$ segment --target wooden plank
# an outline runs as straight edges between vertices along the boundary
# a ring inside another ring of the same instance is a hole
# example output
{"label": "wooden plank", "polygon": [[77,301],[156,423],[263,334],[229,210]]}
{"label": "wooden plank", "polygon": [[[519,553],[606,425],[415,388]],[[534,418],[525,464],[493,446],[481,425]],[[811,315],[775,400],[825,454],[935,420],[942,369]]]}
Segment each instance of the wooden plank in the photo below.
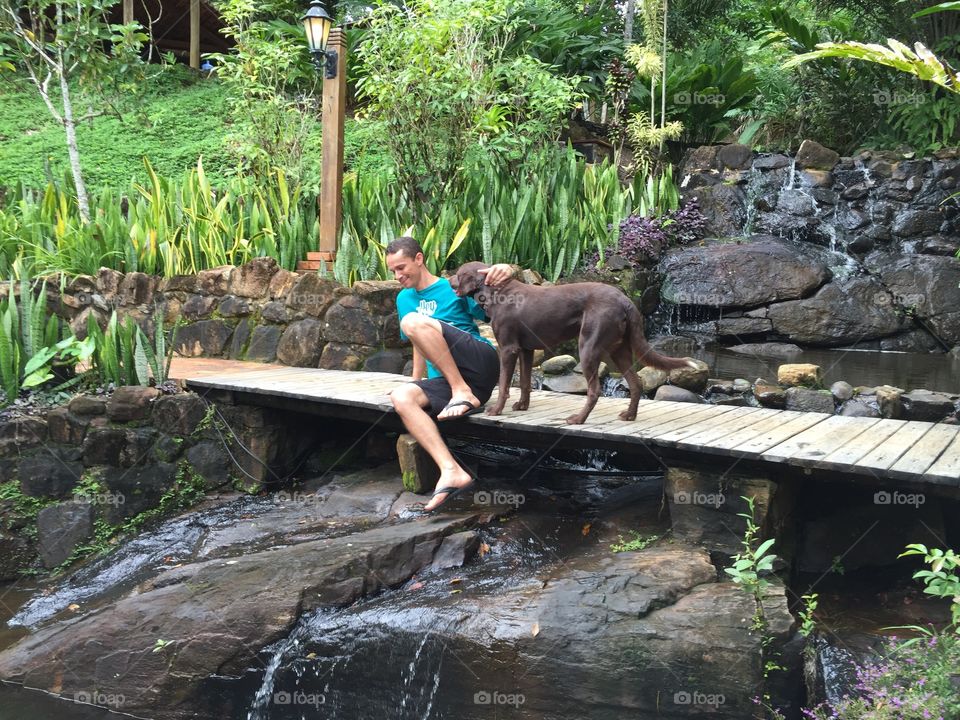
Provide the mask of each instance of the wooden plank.
{"label": "wooden plank", "polygon": [[749,408],[755,412],[745,413],[739,417],[724,421],[705,431],[687,437],[677,443],[677,447],[698,450],[723,437],[778,413],[778,411],[760,408]]}
{"label": "wooden plank", "polygon": [[781,411],[778,416],[783,418],[787,412],[792,414],[784,424],[766,431],[761,431],[758,435],[730,448],[731,454],[738,457],[749,457],[758,455],[827,419],[832,416],[820,413],[794,413],[790,411]]}
{"label": "wooden plank", "polygon": [[937,424],[932,427],[923,437],[908,450],[889,468],[888,472],[898,477],[911,478],[925,473],[935,462],[940,455],[952,442],[960,431],[957,426]]}
{"label": "wooden plank", "polygon": [[870,428],[869,432],[862,434],[817,462],[816,466],[824,469],[847,470],[902,428],[907,423],[899,420],[886,419],[880,421]]}
{"label": "wooden plank", "polygon": [[674,421],[685,421],[680,424],[685,425],[695,417],[708,416],[713,407],[705,404],[685,403],[669,403],[674,406],[665,413],[640,417],[633,421],[621,421],[617,424],[608,426],[603,430],[603,438],[614,436],[629,435],[637,438],[648,437],[647,433],[656,431],[668,425],[670,430],[677,426]]}
{"label": "wooden plank", "polygon": [[602,417],[595,423],[593,413],[581,428],[580,435],[584,437],[602,439],[612,430],[631,428],[637,427],[637,423],[642,423],[649,418],[660,417],[666,414],[676,412],[677,407],[682,404],[656,401],[648,401],[639,405],[636,419],[629,421],[619,419],[619,413],[623,411],[625,407],[615,407],[613,415]]}
{"label": "wooden plank", "polygon": [[858,461],[853,468],[858,471],[869,472],[877,470],[885,470],[892,465],[934,426],[930,424],[916,421],[908,422],[886,441]]}
{"label": "wooden plank", "polygon": [[658,437],[658,441],[675,445],[681,440],[697,434],[711,430],[723,424],[730,423],[731,427],[743,427],[747,417],[757,412],[759,408],[740,406],[720,406],[730,408],[729,412],[724,413],[721,417],[715,419],[709,418],[694,424],[674,430]]}
{"label": "wooden plank", "polygon": [[809,465],[815,460],[819,460],[877,423],[879,419],[867,418],[852,418],[833,416],[775,446],[760,455],[763,459],[778,462],[789,460],[790,464]]}
{"label": "wooden plank", "polygon": [[570,404],[562,399],[539,403],[538,410],[518,411],[512,411],[510,415],[504,415],[500,416],[502,423],[506,425],[535,425],[542,422],[548,418],[566,417],[574,411]]}
{"label": "wooden plank", "polygon": [[944,450],[936,461],[924,474],[923,479],[935,483],[945,483],[957,486],[960,482],[960,435],[958,435],[948,447]]}
{"label": "wooden plank", "polygon": [[[732,451],[736,447],[766,434],[773,432],[804,415],[791,411],[774,411],[775,414],[767,415],[750,425],[718,438],[706,444],[712,450]],[[814,423],[811,421],[805,425],[804,429]]]}
{"label": "wooden plank", "polygon": [[702,411],[692,413],[676,419],[662,422],[639,431],[638,435],[647,439],[658,440],[661,436],[677,430],[700,425],[704,422],[718,422],[729,412],[734,408],[726,406],[701,405]]}

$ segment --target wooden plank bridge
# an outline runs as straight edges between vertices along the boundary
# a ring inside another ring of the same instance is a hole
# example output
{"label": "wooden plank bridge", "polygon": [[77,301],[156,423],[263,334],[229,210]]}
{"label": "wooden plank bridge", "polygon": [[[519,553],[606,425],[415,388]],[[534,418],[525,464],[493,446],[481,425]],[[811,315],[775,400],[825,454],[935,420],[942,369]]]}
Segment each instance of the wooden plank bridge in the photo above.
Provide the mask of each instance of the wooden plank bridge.
{"label": "wooden plank bridge", "polygon": [[[581,408],[584,397],[546,391],[534,391],[528,412],[511,411],[509,400],[504,414],[494,418],[482,414],[443,423],[444,434],[494,439],[518,445],[565,446],[648,451],[660,455],[705,461],[730,460],[759,464],[774,472],[788,468],[839,474],[855,479],[942,486],[946,490],[960,489],[960,426],[912,421],[850,417],[762,408],[641,400],[636,421],[621,421],[617,416],[628,404],[625,398],[601,398],[584,426],[565,425],[564,418]],[[409,378],[387,373],[324,370],[215,360],[175,360],[172,374],[192,390],[203,393],[228,393],[235,401],[337,417],[400,425],[387,394]],[[511,397],[520,396],[514,388]]]}

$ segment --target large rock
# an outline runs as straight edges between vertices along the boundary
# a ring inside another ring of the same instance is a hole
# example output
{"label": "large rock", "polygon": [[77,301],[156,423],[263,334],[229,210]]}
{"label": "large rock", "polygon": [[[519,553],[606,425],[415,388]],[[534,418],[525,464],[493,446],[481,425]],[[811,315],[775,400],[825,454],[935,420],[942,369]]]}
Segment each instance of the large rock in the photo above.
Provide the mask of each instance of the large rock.
{"label": "large rock", "polygon": [[839,154],[835,151],[825,147],[814,141],[807,139],[802,142],[796,156],[796,164],[798,168],[810,169],[826,171],[832,170],[836,165],[840,158]]}
{"label": "large rock", "polygon": [[162,495],[173,488],[177,470],[173,463],[156,463],[158,464],[128,468],[105,468],[101,480],[115,501],[106,507],[105,516],[107,522],[114,524],[157,506]]}
{"label": "large rock", "polygon": [[658,401],[682,402],[691,403],[704,403],[703,398],[691,391],[683,388],[671,385],[662,385],[656,391],[654,399]]}
{"label": "large rock", "polygon": [[830,271],[814,252],[786,240],[764,236],[755,236],[748,241],[741,243],[719,243],[670,251],[660,265],[664,275],[662,294],[664,299],[672,303],[726,307],[751,307],[773,302],[803,298],[811,294],[831,278]]}
{"label": "large rock", "polygon": [[[105,694],[124,695],[123,711],[138,715],[166,719],[193,717],[191,697],[199,697],[210,675],[239,674],[258,661],[260,650],[288,634],[299,614],[320,607],[345,607],[361,596],[398,585],[431,562],[444,537],[476,522],[475,517],[454,516],[425,523],[390,525],[355,534],[276,546],[229,562],[217,559],[188,564],[165,572],[112,603],[108,610],[46,626],[0,654],[0,677],[69,697],[94,688]],[[153,652],[159,638],[167,642],[165,651]]]}
{"label": "large rock", "polygon": [[277,360],[286,365],[300,367],[317,367],[323,350],[323,328],[321,322],[312,318],[290,323],[282,335],[277,348]]}
{"label": "large rock", "polygon": [[224,348],[232,333],[232,328],[221,319],[209,319],[179,327],[172,344],[175,351],[179,354],[188,357],[211,356],[220,356],[223,352]]}
{"label": "large rock", "polygon": [[959,258],[924,255],[895,255],[878,251],[867,256],[865,263],[868,269],[880,278],[883,284],[892,294],[890,302],[926,321],[932,331],[949,346],[960,342],[960,264]]}
{"label": "large rock", "polygon": [[747,217],[745,192],[737,185],[717,184],[704,187],[697,188],[696,195],[700,208],[707,220],[705,231],[708,237],[732,237],[741,235]]}
{"label": "large rock", "polygon": [[70,501],[43,508],[37,516],[38,551],[45,568],[56,568],[68,558],[79,543],[90,538],[93,534],[94,506],[87,502]]}
{"label": "large rock", "polygon": [[48,437],[48,426],[45,420],[38,418],[27,416],[0,422],[0,456],[16,454],[27,448],[35,447],[44,443]]}
{"label": "large rock", "polygon": [[201,320],[209,318],[212,314],[218,302],[217,296],[211,296],[195,294],[190,296],[180,307],[180,312],[183,318],[189,321]]}
{"label": "large rock", "polygon": [[373,346],[378,345],[382,339],[380,330],[382,323],[378,317],[372,316],[365,304],[359,302],[356,297],[348,296],[329,309],[325,316],[325,325],[324,334],[329,340],[346,344]]}
{"label": "large rock", "polygon": [[306,273],[299,278],[286,295],[286,306],[295,312],[301,312],[318,318],[322,317],[337,298],[337,290],[340,286],[335,281],[321,277],[315,273]]}
{"label": "large rock", "polygon": [[801,386],[813,388],[821,388],[823,383],[822,372],[821,367],[815,364],[803,363],[796,363],[794,364],[786,364],[778,366],[778,384],[785,386]]}
{"label": "large rock", "polygon": [[154,401],[161,395],[157,388],[137,386],[124,386],[116,389],[107,404],[107,416],[111,421],[119,423],[149,419]]}
{"label": "large rock", "polygon": [[670,384],[689,391],[696,394],[702,394],[706,389],[707,383],[709,376],[709,366],[704,362],[700,360],[692,360],[696,367],[687,366],[670,370],[668,376]]}
{"label": "large rock", "polygon": [[271,281],[280,268],[275,259],[268,257],[259,257],[237,268],[231,277],[230,292],[238,296],[250,298],[262,298],[267,296]]}
{"label": "large rock", "polygon": [[830,283],[809,298],[778,303],[770,306],[768,314],[776,331],[795,342],[814,345],[839,346],[881,337],[899,332],[908,326],[908,322],[884,299],[888,296],[881,285],[872,277],[856,277]]}
{"label": "large rock", "polygon": [[563,393],[585,395],[588,390],[588,385],[585,377],[579,373],[570,372],[560,375],[545,375],[543,381],[543,389]]}
{"label": "large rock", "polygon": [[19,465],[19,474],[21,489],[24,494],[33,497],[67,497],[80,481],[83,473],[83,465],[78,462],[66,462],[54,453],[46,452],[40,455],[23,458]]}
{"label": "large rock", "polygon": [[156,400],[153,407],[152,424],[160,431],[170,435],[183,437],[192,434],[203,419],[207,411],[207,405],[201,397],[194,393],[180,393],[173,395],[163,396]]}
{"label": "large rock", "polygon": [[374,349],[355,345],[349,345],[336,342],[329,342],[324,347],[319,362],[319,367],[323,369],[355,371],[361,369],[366,354]]}
{"label": "large rock", "polygon": [[270,326],[257,326],[253,331],[246,353],[246,360],[267,363],[274,362],[277,358],[277,351],[281,336],[281,329],[278,325]]}
{"label": "large rock", "polygon": [[231,279],[235,269],[233,266],[221,266],[197,272],[196,290],[202,294],[207,295],[226,295],[229,291]]}
{"label": "large rock", "polygon": [[51,440],[56,443],[78,445],[82,444],[87,428],[90,423],[90,418],[76,415],[70,411],[68,407],[59,407],[47,413],[47,419]]}
{"label": "large rock", "polygon": [[204,487],[208,490],[223,486],[231,480],[230,472],[234,470],[234,466],[226,451],[223,442],[218,440],[206,440],[198,443],[186,451],[186,458],[192,468],[204,481]]}
{"label": "large rock", "polygon": [[955,408],[952,399],[947,395],[926,390],[915,390],[901,395],[900,399],[902,404],[904,419],[932,422],[939,422],[955,414]]}
{"label": "large rock", "polygon": [[826,390],[816,390],[800,387],[791,387],[786,390],[786,396],[785,409],[794,411],[832,414],[835,410],[835,402],[831,393]]}
{"label": "large rock", "polygon": [[570,355],[558,355],[543,361],[540,366],[545,375],[560,375],[572,371],[577,364],[577,359]]}

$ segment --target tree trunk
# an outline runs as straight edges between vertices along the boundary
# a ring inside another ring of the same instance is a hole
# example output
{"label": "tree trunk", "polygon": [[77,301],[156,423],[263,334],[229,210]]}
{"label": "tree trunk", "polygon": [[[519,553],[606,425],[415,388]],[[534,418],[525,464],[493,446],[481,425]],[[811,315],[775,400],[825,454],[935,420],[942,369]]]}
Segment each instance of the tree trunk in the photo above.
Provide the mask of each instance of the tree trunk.
{"label": "tree trunk", "polygon": [[79,213],[84,223],[90,223],[89,201],[82,173],[79,151],[77,143],[75,122],[73,117],[72,104],[66,77],[61,73],[60,78],[61,93],[63,104],[63,123],[66,135],[67,146],[71,170],[76,190]]}
{"label": "tree trunk", "polygon": [[625,45],[631,45],[633,38],[633,28],[635,13],[635,4],[636,0],[627,0],[624,18],[624,37]]}
{"label": "tree trunk", "polygon": [[[66,75],[66,69],[62,53],[58,51],[59,71],[59,79],[63,109],[62,121],[66,135],[68,154],[77,197],[78,208],[82,221],[86,224],[90,222],[89,200],[82,174],[79,151],[76,136],[76,127],[73,115],[72,103]],[[57,17],[58,33],[63,24],[63,15],[62,4],[57,3]]]}

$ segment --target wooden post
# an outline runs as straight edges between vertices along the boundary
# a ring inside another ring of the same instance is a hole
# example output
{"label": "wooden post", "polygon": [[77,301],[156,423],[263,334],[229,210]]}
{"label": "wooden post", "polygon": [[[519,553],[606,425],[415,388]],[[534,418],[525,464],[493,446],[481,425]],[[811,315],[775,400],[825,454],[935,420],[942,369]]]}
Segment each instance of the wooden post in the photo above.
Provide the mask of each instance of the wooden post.
{"label": "wooden post", "polygon": [[191,68],[199,70],[200,66],[200,0],[190,0],[190,41],[189,60]]}
{"label": "wooden post", "polygon": [[336,50],[338,55],[336,79],[324,79],[322,102],[322,151],[319,252],[323,255],[329,254],[330,260],[336,252],[340,233],[342,205],[343,156],[346,91],[346,61],[347,49],[345,33],[336,27],[330,31],[327,50]]}
{"label": "wooden post", "polygon": [[134,20],[134,0],[123,0],[122,11],[122,21],[124,25],[131,24]]}

